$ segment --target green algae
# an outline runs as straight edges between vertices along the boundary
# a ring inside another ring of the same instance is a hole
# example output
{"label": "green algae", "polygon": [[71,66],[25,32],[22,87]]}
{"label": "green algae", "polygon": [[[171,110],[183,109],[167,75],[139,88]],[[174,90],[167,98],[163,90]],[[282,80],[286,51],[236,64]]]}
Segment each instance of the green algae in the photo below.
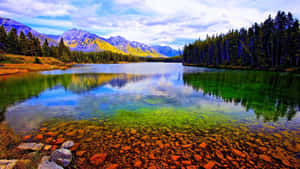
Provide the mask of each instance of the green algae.
{"label": "green algae", "polygon": [[168,108],[145,108],[137,109],[136,111],[132,111],[120,110],[109,118],[109,121],[117,125],[129,127],[139,127],[139,126],[156,128],[165,127],[172,129],[183,129],[187,128],[194,129],[200,129],[211,128],[215,126],[231,122],[231,120],[225,115],[221,113],[216,112],[204,111],[197,111],[192,109],[188,110],[181,108]]}

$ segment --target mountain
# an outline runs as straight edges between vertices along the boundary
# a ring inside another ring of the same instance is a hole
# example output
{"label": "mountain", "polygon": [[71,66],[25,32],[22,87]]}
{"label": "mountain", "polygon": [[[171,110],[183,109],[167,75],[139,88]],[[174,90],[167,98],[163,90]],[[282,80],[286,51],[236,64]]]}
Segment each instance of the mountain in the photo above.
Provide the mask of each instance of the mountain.
{"label": "mountain", "polygon": [[6,31],[8,32],[12,29],[10,28],[15,28],[17,31],[18,36],[22,30],[25,34],[26,35],[30,32],[32,33],[34,37],[38,37],[42,43],[47,38],[50,45],[52,44],[56,44],[56,41],[37,31],[33,29],[28,26],[11,19],[7,18],[0,17],[0,25],[3,25]]}
{"label": "mountain", "polygon": [[40,40],[42,44],[46,38],[47,38],[50,45],[56,46],[61,38],[63,38],[66,45],[69,46],[72,51],[82,51],[86,52],[99,51],[105,51],[105,50],[123,54],[129,54],[137,56],[148,57],[168,57],[178,55],[175,50],[169,47],[165,46],[150,46],[146,44],[134,41],[130,41],[120,36],[111,37],[106,39],[95,34],[82,30],[74,28],[65,32],[61,35],[55,35],[43,34],[33,29],[28,26],[14,20],[0,17],[0,25],[3,25],[6,31],[9,32],[11,28],[16,28],[18,35],[22,31],[27,35],[30,31],[36,38],[37,36]]}
{"label": "mountain", "polygon": [[151,47],[145,44],[134,41],[130,41],[120,36],[115,36],[117,37],[111,37],[106,41],[108,42],[126,53],[133,55],[148,57],[148,56],[153,57],[162,57],[165,55],[162,55],[156,51]]}
{"label": "mountain", "polygon": [[111,51],[116,53],[120,53],[124,54],[126,53],[122,51],[115,47],[109,43],[103,38],[96,35],[83,30],[81,30],[73,28],[73,29],[67,31],[63,33],[63,35],[58,39],[63,38],[66,45],[70,47],[71,50],[76,51],[92,52],[93,51],[102,51],[106,50]]}
{"label": "mountain", "polygon": [[168,46],[153,46],[151,47],[159,53],[169,57],[177,56],[179,55],[179,51],[172,48]]}
{"label": "mountain", "polygon": [[44,35],[46,36],[51,39],[52,39],[57,42],[60,40],[60,35],[56,35],[46,34]]}

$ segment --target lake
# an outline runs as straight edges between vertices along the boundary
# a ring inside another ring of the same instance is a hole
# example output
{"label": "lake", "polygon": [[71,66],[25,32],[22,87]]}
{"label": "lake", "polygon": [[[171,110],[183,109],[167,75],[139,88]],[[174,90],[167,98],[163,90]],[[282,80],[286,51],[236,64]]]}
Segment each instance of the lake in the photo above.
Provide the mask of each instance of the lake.
{"label": "lake", "polygon": [[[58,70],[35,73],[21,74],[5,77],[0,77],[0,111],[1,131],[13,136],[0,139],[1,142],[12,142],[16,144],[22,141],[37,141],[54,146],[59,145],[56,140],[74,140],[77,144],[72,151],[75,153],[71,168],[93,168],[94,164],[91,158],[93,154],[103,153],[107,155],[101,166],[105,168],[117,163],[121,168],[144,167],[169,168],[181,166],[197,167],[234,168],[244,167],[249,168],[261,168],[265,167],[276,168],[295,168],[299,166],[300,148],[300,76],[295,74],[259,71],[245,71],[214,69],[194,67],[186,67],[178,63],[132,63],[128,64],[93,64],[77,65],[67,70]],[[26,152],[16,153],[13,146],[6,146],[6,150],[0,153],[1,158],[24,157]],[[26,135],[26,139],[19,139]]]}

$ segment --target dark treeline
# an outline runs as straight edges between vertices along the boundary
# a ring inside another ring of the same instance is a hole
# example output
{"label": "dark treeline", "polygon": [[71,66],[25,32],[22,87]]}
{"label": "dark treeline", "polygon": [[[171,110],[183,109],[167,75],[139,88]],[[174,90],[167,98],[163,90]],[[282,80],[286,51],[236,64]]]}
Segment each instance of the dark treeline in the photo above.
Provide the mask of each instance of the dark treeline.
{"label": "dark treeline", "polygon": [[135,62],[139,61],[139,57],[125,54],[114,53],[110,51],[90,52],[82,52],[72,51],[67,47],[62,38],[57,46],[52,45],[50,46],[46,38],[42,44],[39,38],[32,36],[34,35],[30,32],[26,35],[22,30],[18,36],[17,31],[14,27],[7,33],[3,25],[1,25],[0,30],[0,51],[12,54],[18,54],[28,56],[43,57],[53,57],[65,62],[90,63],[116,63],[120,61],[124,61]]}
{"label": "dark treeline", "polygon": [[0,30],[0,50],[7,53],[14,54],[18,54],[28,56],[37,56],[41,57],[43,56],[48,57],[52,57],[57,58],[64,61],[65,60],[70,60],[68,59],[72,57],[72,54],[69,48],[64,44],[63,40],[62,38],[57,47],[52,45],[50,47],[47,39],[46,38],[41,46],[41,44],[40,39],[36,37],[30,32],[26,35],[22,30],[18,36],[17,31],[14,27],[7,34],[3,25],[1,25]]}
{"label": "dark treeline", "polygon": [[121,61],[136,62],[140,61],[139,57],[125,54],[116,53],[109,51],[90,52],[85,52],[79,51],[81,52],[75,51],[72,52],[72,56],[73,56],[71,61],[79,63],[117,63]]}
{"label": "dark treeline", "polygon": [[146,57],[140,58],[140,61],[149,62],[177,62],[181,63],[183,59],[182,60],[182,56],[173,56],[175,57],[160,58],[161,57],[156,58],[152,57]]}
{"label": "dark treeline", "polygon": [[230,66],[240,66],[256,68],[262,68],[266,69],[271,68],[275,68],[299,67],[300,63],[300,40],[299,21],[294,18],[292,14],[279,11],[273,20],[270,15],[262,24],[255,23],[252,27],[247,29],[243,28],[239,30],[230,30],[227,34],[215,35],[211,37],[207,36],[206,40],[198,40],[191,44],[185,46],[183,54],[184,58],[184,64],[194,64],[204,66],[213,66],[217,67]]}

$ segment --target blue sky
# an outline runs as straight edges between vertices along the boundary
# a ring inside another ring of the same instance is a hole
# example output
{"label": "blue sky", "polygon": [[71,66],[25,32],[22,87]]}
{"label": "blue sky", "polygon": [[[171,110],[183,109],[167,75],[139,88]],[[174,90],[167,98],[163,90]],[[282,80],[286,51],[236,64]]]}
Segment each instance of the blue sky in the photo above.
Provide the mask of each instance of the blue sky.
{"label": "blue sky", "polygon": [[225,33],[230,29],[234,29],[251,26],[254,22],[262,22],[270,13],[273,17],[278,10],[291,11],[296,18],[300,18],[300,4],[300,0],[83,0],[0,0],[0,16],[11,18],[28,25],[40,32],[48,34],[60,34],[72,28],[77,28],[87,30],[100,36],[107,37],[120,35],[128,39],[154,45],[169,45],[175,48],[180,48],[185,44],[193,41],[199,38],[205,38],[207,34]]}

